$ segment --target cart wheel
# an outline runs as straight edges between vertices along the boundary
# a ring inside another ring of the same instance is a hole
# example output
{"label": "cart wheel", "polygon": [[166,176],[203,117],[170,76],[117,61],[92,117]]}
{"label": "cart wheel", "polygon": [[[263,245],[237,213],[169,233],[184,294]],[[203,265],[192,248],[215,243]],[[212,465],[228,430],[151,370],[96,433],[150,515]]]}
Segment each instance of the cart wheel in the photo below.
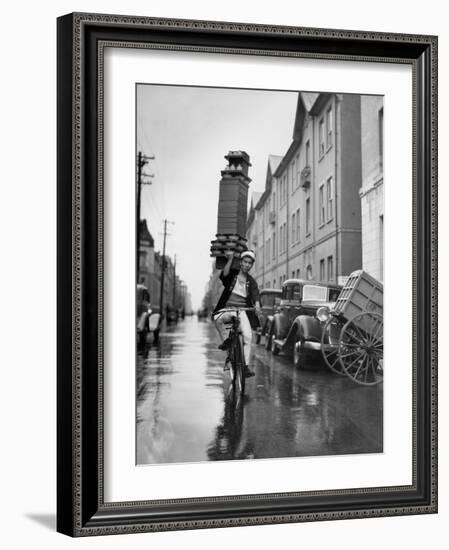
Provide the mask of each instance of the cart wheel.
{"label": "cart wheel", "polygon": [[355,382],[362,385],[375,385],[380,383],[383,379],[383,318],[380,314],[372,312],[364,312],[358,314],[350,320],[346,322],[342,330],[339,342],[339,359],[345,373]]}
{"label": "cart wheel", "polygon": [[331,316],[326,322],[323,328],[321,336],[321,349],[324,360],[329,369],[335,373],[341,375],[346,375],[339,360],[338,346],[340,334],[345,322],[337,317]]}

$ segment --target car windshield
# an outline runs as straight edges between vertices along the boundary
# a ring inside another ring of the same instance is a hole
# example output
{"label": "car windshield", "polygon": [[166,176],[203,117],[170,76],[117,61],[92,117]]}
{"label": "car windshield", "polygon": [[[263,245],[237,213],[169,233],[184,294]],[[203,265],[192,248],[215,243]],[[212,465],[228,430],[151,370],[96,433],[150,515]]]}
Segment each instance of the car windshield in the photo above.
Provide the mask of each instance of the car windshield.
{"label": "car windshield", "polygon": [[311,300],[316,301],[327,301],[327,291],[328,291],[327,287],[324,287],[312,285],[305,285],[303,288],[303,301]]}
{"label": "car windshield", "polygon": [[262,294],[261,297],[261,305],[270,307],[275,305],[275,300],[278,295],[274,293],[270,293],[268,294]]}

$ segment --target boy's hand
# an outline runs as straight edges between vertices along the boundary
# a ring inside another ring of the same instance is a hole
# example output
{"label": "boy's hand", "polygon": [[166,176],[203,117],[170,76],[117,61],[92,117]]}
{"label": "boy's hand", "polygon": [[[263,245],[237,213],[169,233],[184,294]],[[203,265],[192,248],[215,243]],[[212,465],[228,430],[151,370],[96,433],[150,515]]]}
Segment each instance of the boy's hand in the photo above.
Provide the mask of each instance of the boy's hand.
{"label": "boy's hand", "polygon": [[225,257],[229,259],[234,257],[234,252],[232,250],[228,250],[224,252],[225,256]]}

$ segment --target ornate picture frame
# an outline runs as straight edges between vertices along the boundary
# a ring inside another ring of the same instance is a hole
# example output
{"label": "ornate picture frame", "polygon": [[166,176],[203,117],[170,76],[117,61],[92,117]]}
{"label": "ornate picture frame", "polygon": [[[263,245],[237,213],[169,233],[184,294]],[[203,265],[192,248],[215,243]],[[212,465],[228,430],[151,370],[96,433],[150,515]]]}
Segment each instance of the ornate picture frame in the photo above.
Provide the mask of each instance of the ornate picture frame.
{"label": "ornate picture frame", "polygon": [[[203,21],[76,13],[58,18],[58,247],[58,427],[58,476],[57,531],[72,536],[81,536],[356,518],[437,512],[437,37],[430,36]],[[413,452],[412,481],[411,485],[277,493],[268,493],[157,500],[149,492],[147,500],[138,501],[104,502],[104,434],[103,287],[105,276],[103,262],[103,189],[103,124],[104,52],[106,47],[210,52],[225,55],[245,55],[401,64],[412,67],[413,143],[412,175],[413,197],[413,342],[412,348]]]}

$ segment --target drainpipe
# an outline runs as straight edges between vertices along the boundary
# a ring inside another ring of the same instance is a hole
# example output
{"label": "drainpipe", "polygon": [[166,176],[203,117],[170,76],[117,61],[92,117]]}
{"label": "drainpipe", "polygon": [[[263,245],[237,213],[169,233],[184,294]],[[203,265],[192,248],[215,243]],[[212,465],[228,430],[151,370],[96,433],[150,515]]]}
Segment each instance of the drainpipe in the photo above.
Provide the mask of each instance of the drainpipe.
{"label": "drainpipe", "polygon": [[[337,109],[340,109],[340,105],[339,100],[337,95],[335,95],[334,123],[335,133],[335,146],[334,150],[335,158],[334,191],[335,226],[336,236],[335,259],[335,281],[338,285],[338,272],[339,268],[338,259],[339,243],[338,220],[338,203],[337,180],[339,184],[338,175],[338,158],[340,146],[339,141],[339,132],[337,129],[338,125],[337,124],[338,119],[337,114]],[[341,112],[340,117],[341,119]]]}
{"label": "drainpipe", "polygon": [[262,212],[262,241],[263,257],[263,261],[262,282],[262,286],[264,289],[265,285],[265,265],[266,259],[265,257],[266,253],[265,232],[265,204],[264,204]]}
{"label": "drainpipe", "polygon": [[[315,215],[316,205],[315,195],[317,178],[316,172],[317,172],[318,163],[316,155],[316,135],[315,124],[316,120],[314,115],[312,127],[313,149],[313,153],[312,157],[316,163],[316,170],[314,166],[313,176],[310,187],[310,200],[312,223],[312,252],[313,258],[311,262],[314,268],[313,271],[313,280],[317,280],[317,271],[319,274],[319,263],[317,266],[316,239],[316,219]],[[318,156],[320,153],[320,144],[318,141]],[[318,116],[318,125],[320,120]],[[319,137],[319,129],[318,131],[318,139]]]}
{"label": "drainpipe", "polygon": [[287,180],[286,178],[287,186],[287,190],[286,213],[286,279],[290,278],[289,277],[289,230],[290,232],[289,223],[289,206],[291,198],[291,195],[289,187],[289,165],[287,165]]}

